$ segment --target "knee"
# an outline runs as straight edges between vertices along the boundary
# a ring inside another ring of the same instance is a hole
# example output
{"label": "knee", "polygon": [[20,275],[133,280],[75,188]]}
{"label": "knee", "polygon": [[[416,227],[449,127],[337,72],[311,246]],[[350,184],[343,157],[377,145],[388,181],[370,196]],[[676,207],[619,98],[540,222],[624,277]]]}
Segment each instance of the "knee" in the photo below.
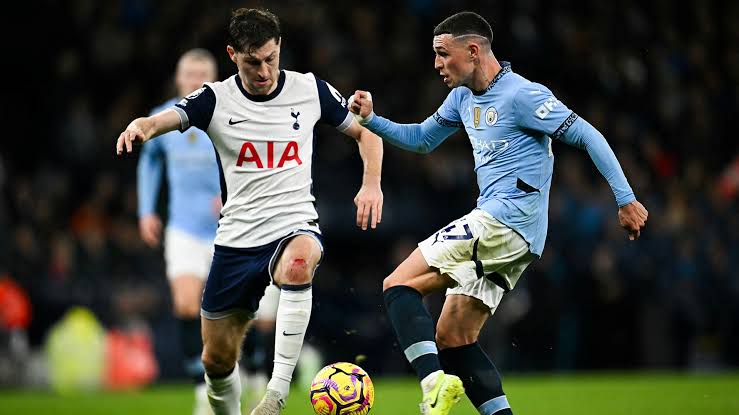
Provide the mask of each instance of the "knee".
{"label": "knee", "polygon": [[298,285],[302,284],[306,284],[310,282],[312,278],[312,269],[304,258],[300,257],[295,257],[288,260],[285,272],[283,276],[282,284]]}
{"label": "knee", "polygon": [[457,347],[459,347],[474,343],[477,341],[478,334],[473,332],[468,332],[460,330],[448,330],[437,327],[435,338],[437,346],[440,350]]}
{"label": "knee", "polygon": [[206,343],[203,348],[202,356],[201,356],[204,368],[206,373],[211,376],[218,376],[227,374],[235,367],[237,356],[236,354],[210,347]]}

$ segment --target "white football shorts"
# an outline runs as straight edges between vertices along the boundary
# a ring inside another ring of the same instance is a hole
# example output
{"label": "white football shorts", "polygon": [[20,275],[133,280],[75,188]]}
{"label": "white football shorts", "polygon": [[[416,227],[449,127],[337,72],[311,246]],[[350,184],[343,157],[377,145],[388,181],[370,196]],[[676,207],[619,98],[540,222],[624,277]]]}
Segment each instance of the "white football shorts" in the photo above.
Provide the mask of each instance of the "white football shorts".
{"label": "white football shorts", "polygon": [[429,265],[439,269],[442,274],[447,274],[459,284],[447,290],[446,295],[465,295],[479,299],[490,308],[491,314],[495,311],[505,293],[513,289],[524,270],[535,257],[529,250],[528,243],[516,232],[500,222],[483,210],[475,209],[470,213],[454,221],[417,245]]}
{"label": "white football shorts", "polygon": [[166,273],[169,280],[172,280],[180,276],[187,275],[199,277],[205,280],[208,276],[214,251],[214,245],[212,240],[207,240],[201,239],[179,229],[167,227],[165,232],[164,251],[166,266]]}

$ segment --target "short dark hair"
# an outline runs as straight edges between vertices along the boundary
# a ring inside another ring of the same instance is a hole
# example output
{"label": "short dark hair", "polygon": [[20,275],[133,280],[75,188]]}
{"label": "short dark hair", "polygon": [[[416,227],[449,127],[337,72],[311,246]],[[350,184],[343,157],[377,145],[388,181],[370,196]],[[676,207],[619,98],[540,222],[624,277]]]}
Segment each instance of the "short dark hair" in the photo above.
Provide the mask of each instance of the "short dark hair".
{"label": "short dark hair", "polygon": [[433,33],[436,36],[444,34],[450,34],[454,37],[465,35],[477,35],[486,38],[492,45],[493,33],[490,24],[481,16],[476,13],[469,11],[464,11],[455,14],[447,18],[436,26]]}
{"label": "short dark hair", "polygon": [[281,35],[280,22],[276,15],[265,9],[257,9],[239,8],[232,13],[228,28],[228,44],[233,47],[236,51],[250,53],[261,47],[272,39],[279,43]]}

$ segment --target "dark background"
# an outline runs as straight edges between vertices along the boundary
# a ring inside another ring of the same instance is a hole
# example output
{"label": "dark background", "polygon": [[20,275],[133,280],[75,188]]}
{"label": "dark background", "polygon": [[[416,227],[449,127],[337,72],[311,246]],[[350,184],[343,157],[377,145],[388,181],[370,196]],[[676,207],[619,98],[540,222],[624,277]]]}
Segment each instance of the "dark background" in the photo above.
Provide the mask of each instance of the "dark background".
{"label": "dark background", "polygon": [[[739,3],[714,1],[683,3],[621,0],[595,4],[573,1],[414,1],[391,3],[298,1],[267,6],[283,20],[282,68],[318,74],[348,97],[357,88],[373,91],[376,112],[399,122],[420,122],[435,111],[448,92],[433,67],[432,30],[445,16],[469,8],[492,22],[496,58],[512,62],[513,70],[548,87],[567,105],[598,128],[610,142],[639,200],[650,210],[649,223],[638,242],[629,242],[618,224],[614,196],[585,153],[556,142],[548,241],[542,259],[532,264],[483,331],[481,342],[504,371],[658,368],[706,370],[739,366],[739,216],[736,202],[739,162],[732,122],[739,116]],[[50,326],[73,304],[89,306],[109,329],[144,322],[151,328],[163,379],[182,375],[161,252],[146,248],[138,237],[135,182],[136,154],[115,158],[114,141],[128,123],[175,94],[171,79],[179,55],[192,47],[206,47],[218,57],[221,80],[236,72],[225,51],[225,28],[232,9],[265,3],[131,0],[102,2],[81,0],[62,2],[42,1],[21,15],[6,17],[5,68],[14,74],[2,84],[2,112],[7,136],[0,140],[0,273],[6,273],[27,289],[33,305],[33,321],[28,333],[32,347],[41,345]],[[381,281],[413,248],[417,242],[473,208],[478,194],[467,136],[459,132],[430,155],[414,155],[386,145],[384,168],[385,216],[377,232],[360,232],[354,225],[353,199],[361,180],[361,162],[353,142],[324,125],[317,129],[314,187],[326,243],[326,258],[316,277],[314,310],[308,340],[322,350],[326,361],[353,360],[358,353],[368,356],[362,365],[372,373],[405,373],[408,368],[383,313]],[[443,296],[430,297],[428,306],[436,314]]]}

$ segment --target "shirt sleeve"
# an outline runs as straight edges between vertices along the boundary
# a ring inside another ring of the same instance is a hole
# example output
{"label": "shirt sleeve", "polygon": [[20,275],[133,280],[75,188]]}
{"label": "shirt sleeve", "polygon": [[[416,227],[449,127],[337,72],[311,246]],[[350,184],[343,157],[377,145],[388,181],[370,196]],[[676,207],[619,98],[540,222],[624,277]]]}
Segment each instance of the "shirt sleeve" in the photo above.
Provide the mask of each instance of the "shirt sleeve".
{"label": "shirt sleeve", "polygon": [[442,104],[437,110],[432,117],[440,127],[449,127],[457,129],[463,128],[463,125],[459,111],[460,99],[459,88],[454,88],[447,96]]}
{"label": "shirt sleeve", "polygon": [[603,135],[594,127],[582,118],[577,118],[564,133],[559,136],[560,140],[575,147],[583,149],[588,152],[591,159],[599,171],[607,181],[612,189],[619,208],[636,200],[634,193],[630,186],[614,153]]}
{"label": "shirt sleeve", "polygon": [[163,164],[164,153],[161,144],[161,138],[156,140],[150,140],[145,142],[140,153],[137,168],[137,181],[138,213],[139,217],[154,213],[156,208],[156,203],[161,181]]}
{"label": "shirt sleeve", "polygon": [[563,135],[578,117],[575,113],[570,110],[567,106],[554,96],[552,92],[546,87],[537,83],[529,83],[519,89],[515,96],[513,105],[516,122],[520,127],[540,132],[546,134],[555,139]]}
{"label": "shirt sleeve", "polygon": [[214,92],[207,84],[201,88],[193,92],[184,98],[173,107],[180,117],[181,121],[179,131],[183,132],[192,126],[207,132],[208,127],[212,118],[216,103],[216,97]]}
{"label": "shirt sleeve", "polygon": [[459,100],[458,89],[453,89],[436,112],[420,124],[399,124],[375,114],[365,126],[391,144],[408,151],[425,154],[431,152],[450,136],[463,126],[459,112]]}
{"label": "shirt sleeve", "polygon": [[348,111],[346,99],[331,85],[318,77],[315,77],[318,91],[321,113],[320,121],[328,124],[343,132],[350,126],[353,120],[352,114]]}
{"label": "shirt sleeve", "polygon": [[439,123],[436,114],[427,118],[422,124],[399,124],[382,117],[375,114],[365,126],[367,128],[391,144],[405,150],[425,154],[431,152],[451,135],[458,130],[458,128]]}

